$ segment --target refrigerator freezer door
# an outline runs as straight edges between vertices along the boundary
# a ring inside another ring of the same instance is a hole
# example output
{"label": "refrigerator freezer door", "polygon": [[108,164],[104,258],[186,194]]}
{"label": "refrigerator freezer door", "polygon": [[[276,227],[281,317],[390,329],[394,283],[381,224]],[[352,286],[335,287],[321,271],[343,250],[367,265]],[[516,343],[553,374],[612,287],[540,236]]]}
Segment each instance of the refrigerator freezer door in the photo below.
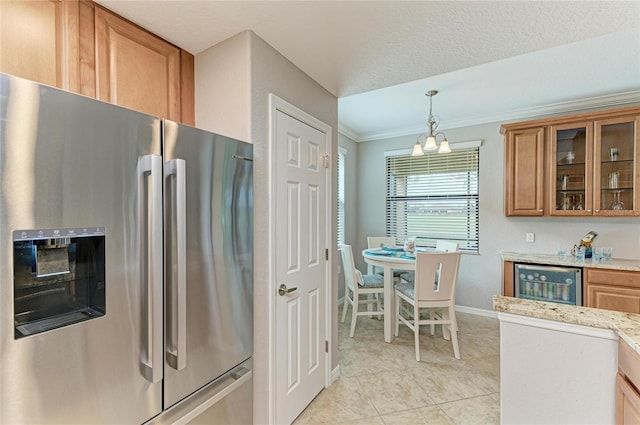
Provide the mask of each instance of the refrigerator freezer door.
{"label": "refrigerator freezer door", "polygon": [[253,423],[253,397],[252,393],[253,387],[252,360],[250,359],[226,373],[191,396],[154,418],[145,425],[178,425],[187,424],[194,425],[198,424],[207,425],[245,425]]}
{"label": "refrigerator freezer door", "polygon": [[[151,299],[160,292],[152,290],[155,248],[147,254],[146,247],[154,237],[151,192],[158,190],[156,177],[148,166],[140,168],[139,158],[149,155],[160,155],[160,121],[152,117],[0,73],[0,182],[2,188],[0,202],[0,423],[142,423],[162,411],[162,370],[164,363],[154,348],[162,337],[162,330],[154,339],[151,323],[153,319]],[[14,339],[12,230],[23,229],[89,228],[93,226],[104,228],[105,260],[105,316],[17,339]],[[137,171],[144,173],[139,180]]]}
{"label": "refrigerator freezer door", "polygon": [[[179,164],[172,161],[183,161],[185,176],[186,259],[181,260],[179,256],[181,188],[179,173],[165,172],[165,295],[166,322],[165,333],[165,409],[186,397],[252,356],[253,350],[253,204],[252,145],[165,120],[163,135],[163,153],[166,169],[177,169]],[[181,298],[180,272],[185,272],[186,299]]]}

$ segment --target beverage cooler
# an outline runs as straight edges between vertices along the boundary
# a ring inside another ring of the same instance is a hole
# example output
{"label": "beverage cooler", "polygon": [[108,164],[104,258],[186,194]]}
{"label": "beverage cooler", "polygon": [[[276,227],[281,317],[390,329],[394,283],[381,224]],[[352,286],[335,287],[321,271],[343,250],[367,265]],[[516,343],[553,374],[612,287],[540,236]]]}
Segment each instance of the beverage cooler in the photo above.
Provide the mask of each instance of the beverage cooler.
{"label": "beverage cooler", "polygon": [[549,266],[529,264],[514,264],[515,297],[541,301],[553,302],[571,305],[582,306],[582,268],[570,267]]}

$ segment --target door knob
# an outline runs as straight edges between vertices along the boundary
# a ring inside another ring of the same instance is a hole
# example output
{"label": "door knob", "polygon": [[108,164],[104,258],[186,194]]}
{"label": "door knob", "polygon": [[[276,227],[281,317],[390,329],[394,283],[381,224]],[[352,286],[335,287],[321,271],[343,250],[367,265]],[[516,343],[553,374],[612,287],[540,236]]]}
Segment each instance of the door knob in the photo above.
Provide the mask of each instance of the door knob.
{"label": "door knob", "polygon": [[279,295],[282,296],[283,296],[289,293],[297,290],[297,287],[295,287],[288,289],[286,285],[285,284],[281,284],[278,290]]}

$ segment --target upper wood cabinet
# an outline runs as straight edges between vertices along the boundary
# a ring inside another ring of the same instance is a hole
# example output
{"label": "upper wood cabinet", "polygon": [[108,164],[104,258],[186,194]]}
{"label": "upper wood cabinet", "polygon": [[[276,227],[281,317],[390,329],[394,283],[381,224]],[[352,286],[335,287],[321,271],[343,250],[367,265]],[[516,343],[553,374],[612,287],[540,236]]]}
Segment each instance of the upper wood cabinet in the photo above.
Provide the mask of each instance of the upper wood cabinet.
{"label": "upper wood cabinet", "polygon": [[501,130],[505,137],[505,215],[510,216],[640,216],[640,107],[630,107],[570,116],[503,125]]}
{"label": "upper wood cabinet", "polygon": [[587,121],[580,121],[563,124],[559,124],[550,126],[550,138],[548,159],[549,179],[549,214],[558,216],[569,215],[573,216],[580,215],[592,215],[593,211],[593,122]]}
{"label": "upper wood cabinet", "polygon": [[75,92],[153,115],[192,125],[195,121],[194,104],[194,59],[192,55],[90,1],[62,0],[44,1],[0,1],[0,71]]}
{"label": "upper wood cabinet", "polygon": [[179,121],[181,117],[180,102],[180,49],[112,14],[100,8],[96,8],[95,17],[97,98],[105,101]]}
{"label": "upper wood cabinet", "polygon": [[544,176],[544,156],[545,134],[544,127],[536,127],[511,131],[506,134],[505,155],[505,215],[539,216],[543,216]]}
{"label": "upper wood cabinet", "polygon": [[78,44],[77,21],[78,3],[57,0],[43,1],[23,1],[0,1],[0,71],[71,91],[78,91]]}

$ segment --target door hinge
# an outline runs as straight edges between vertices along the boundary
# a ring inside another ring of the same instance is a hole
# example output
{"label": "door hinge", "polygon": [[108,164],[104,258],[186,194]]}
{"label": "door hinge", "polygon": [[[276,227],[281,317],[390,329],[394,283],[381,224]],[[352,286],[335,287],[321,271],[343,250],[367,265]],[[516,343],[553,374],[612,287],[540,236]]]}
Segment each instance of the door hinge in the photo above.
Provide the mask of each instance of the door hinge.
{"label": "door hinge", "polygon": [[329,251],[327,247],[325,250],[325,260],[328,261],[329,259]]}
{"label": "door hinge", "polygon": [[327,340],[325,342],[325,353],[328,353],[329,344]]}
{"label": "door hinge", "polygon": [[330,159],[328,154],[326,155],[324,155],[324,168],[329,168],[330,163]]}

